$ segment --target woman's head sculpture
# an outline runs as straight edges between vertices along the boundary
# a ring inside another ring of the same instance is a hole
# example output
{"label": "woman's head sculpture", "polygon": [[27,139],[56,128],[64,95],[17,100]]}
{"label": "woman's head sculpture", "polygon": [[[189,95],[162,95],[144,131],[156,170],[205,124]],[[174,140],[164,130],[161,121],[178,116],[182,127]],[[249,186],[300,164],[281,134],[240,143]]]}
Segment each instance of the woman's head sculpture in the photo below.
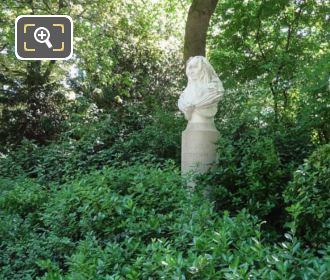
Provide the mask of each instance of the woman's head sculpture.
{"label": "woman's head sculpture", "polygon": [[215,71],[212,66],[205,57],[201,56],[196,56],[194,57],[190,57],[187,62],[186,73],[186,74],[188,78],[188,82],[197,80],[203,83],[208,83],[212,81],[213,80],[219,80],[219,79]]}
{"label": "woman's head sculpture", "polygon": [[188,78],[188,85],[180,96],[178,103],[178,107],[184,114],[186,119],[190,122],[213,122],[213,118],[217,111],[217,105],[224,92],[223,85],[212,66],[204,56],[196,56],[191,58],[187,61],[186,74]]}

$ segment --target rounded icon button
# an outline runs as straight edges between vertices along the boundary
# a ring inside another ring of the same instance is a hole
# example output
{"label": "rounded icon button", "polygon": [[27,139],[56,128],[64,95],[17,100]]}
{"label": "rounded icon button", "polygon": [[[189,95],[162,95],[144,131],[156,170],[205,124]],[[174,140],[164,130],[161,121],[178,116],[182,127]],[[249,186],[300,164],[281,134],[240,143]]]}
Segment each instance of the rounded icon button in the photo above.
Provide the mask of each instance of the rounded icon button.
{"label": "rounded icon button", "polygon": [[49,42],[50,34],[50,33],[48,29],[44,27],[38,27],[34,32],[34,39],[39,43],[46,43],[46,44],[48,48],[52,48],[52,45],[50,41]]}

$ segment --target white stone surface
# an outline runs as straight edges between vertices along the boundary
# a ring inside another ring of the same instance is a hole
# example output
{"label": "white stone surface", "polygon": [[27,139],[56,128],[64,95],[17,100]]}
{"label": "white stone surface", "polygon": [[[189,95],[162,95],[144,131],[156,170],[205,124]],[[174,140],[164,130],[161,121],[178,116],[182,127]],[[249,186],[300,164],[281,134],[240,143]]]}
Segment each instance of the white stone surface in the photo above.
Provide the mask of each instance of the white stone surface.
{"label": "white stone surface", "polygon": [[206,172],[212,165],[216,160],[216,143],[219,137],[219,133],[215,127],[208,123],[188,123],[187,127],[182,133],[182,152],[181,171],[183,175],[192,171],[202,173]]}
{"label": "white stone surface", "polygon": [[[189,173],[205,173],[212,165],[216,159],[216,143],[219,137],[219,133],[214,124],[214,117],[217,112],[218,103],[224,93],[224,89],[222,83],[210,63],[203,56],[197,56],[189,59],[187,63],[186,72],[188,79],[188,85],[180,96],[178,103],[178,107],[188,121],[187,128],[182,132],[181,171],[182,175]],[[194,186],[193,181],[188,184]]]}
{"label": "white stone surface", "polygon": [[224,92],[224,89],[222,83],[211,65],[204,56],[197,56],[189,59],[187,63],[186,72],[188,79],[188,84],[187,86],[180,96],[178,103],[179,110],[184,113],[186,119],[190,122],[198,123],[205,122],[213,122],[215,114],[217,113],[217,105]]}

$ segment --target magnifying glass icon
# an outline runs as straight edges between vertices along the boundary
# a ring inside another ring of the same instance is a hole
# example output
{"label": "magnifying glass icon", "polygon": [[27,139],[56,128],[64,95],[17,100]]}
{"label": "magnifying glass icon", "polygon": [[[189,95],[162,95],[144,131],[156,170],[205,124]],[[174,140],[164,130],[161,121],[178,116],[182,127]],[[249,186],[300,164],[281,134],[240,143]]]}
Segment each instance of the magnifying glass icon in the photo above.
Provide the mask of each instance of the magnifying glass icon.
{"label": "magnifying glass icon", "polygon": [[44,27],[38,27],[34,32],[34,39],[39,43],[44,43],[46,44],[48,48],[52,48],[52,45],[50,41],[49,42],[50,33],[48,29]]}

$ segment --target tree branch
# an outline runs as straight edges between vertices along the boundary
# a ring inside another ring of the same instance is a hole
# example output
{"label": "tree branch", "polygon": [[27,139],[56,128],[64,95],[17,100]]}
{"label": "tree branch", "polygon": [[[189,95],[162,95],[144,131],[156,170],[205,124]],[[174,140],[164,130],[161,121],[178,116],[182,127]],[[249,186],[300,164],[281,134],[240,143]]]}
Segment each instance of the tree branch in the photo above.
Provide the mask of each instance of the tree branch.
{"label": "tree branch", "polygon": [[2,52],[8,45],[8,43],[6,43],[0,48],[0,52]]}
{"label": "tree branch", "polygon": [[258,48],[262,58],[264,61],[265,63],[267,60],[267,58],[263,49],[262,48],[260,41],[260,34],[262,21],[260,17],[261,17],[261,15],[263,7],[263,0],[260,5],[260,7],[257,14],[258,24],[258,26],[256,34],[256,40]]}

